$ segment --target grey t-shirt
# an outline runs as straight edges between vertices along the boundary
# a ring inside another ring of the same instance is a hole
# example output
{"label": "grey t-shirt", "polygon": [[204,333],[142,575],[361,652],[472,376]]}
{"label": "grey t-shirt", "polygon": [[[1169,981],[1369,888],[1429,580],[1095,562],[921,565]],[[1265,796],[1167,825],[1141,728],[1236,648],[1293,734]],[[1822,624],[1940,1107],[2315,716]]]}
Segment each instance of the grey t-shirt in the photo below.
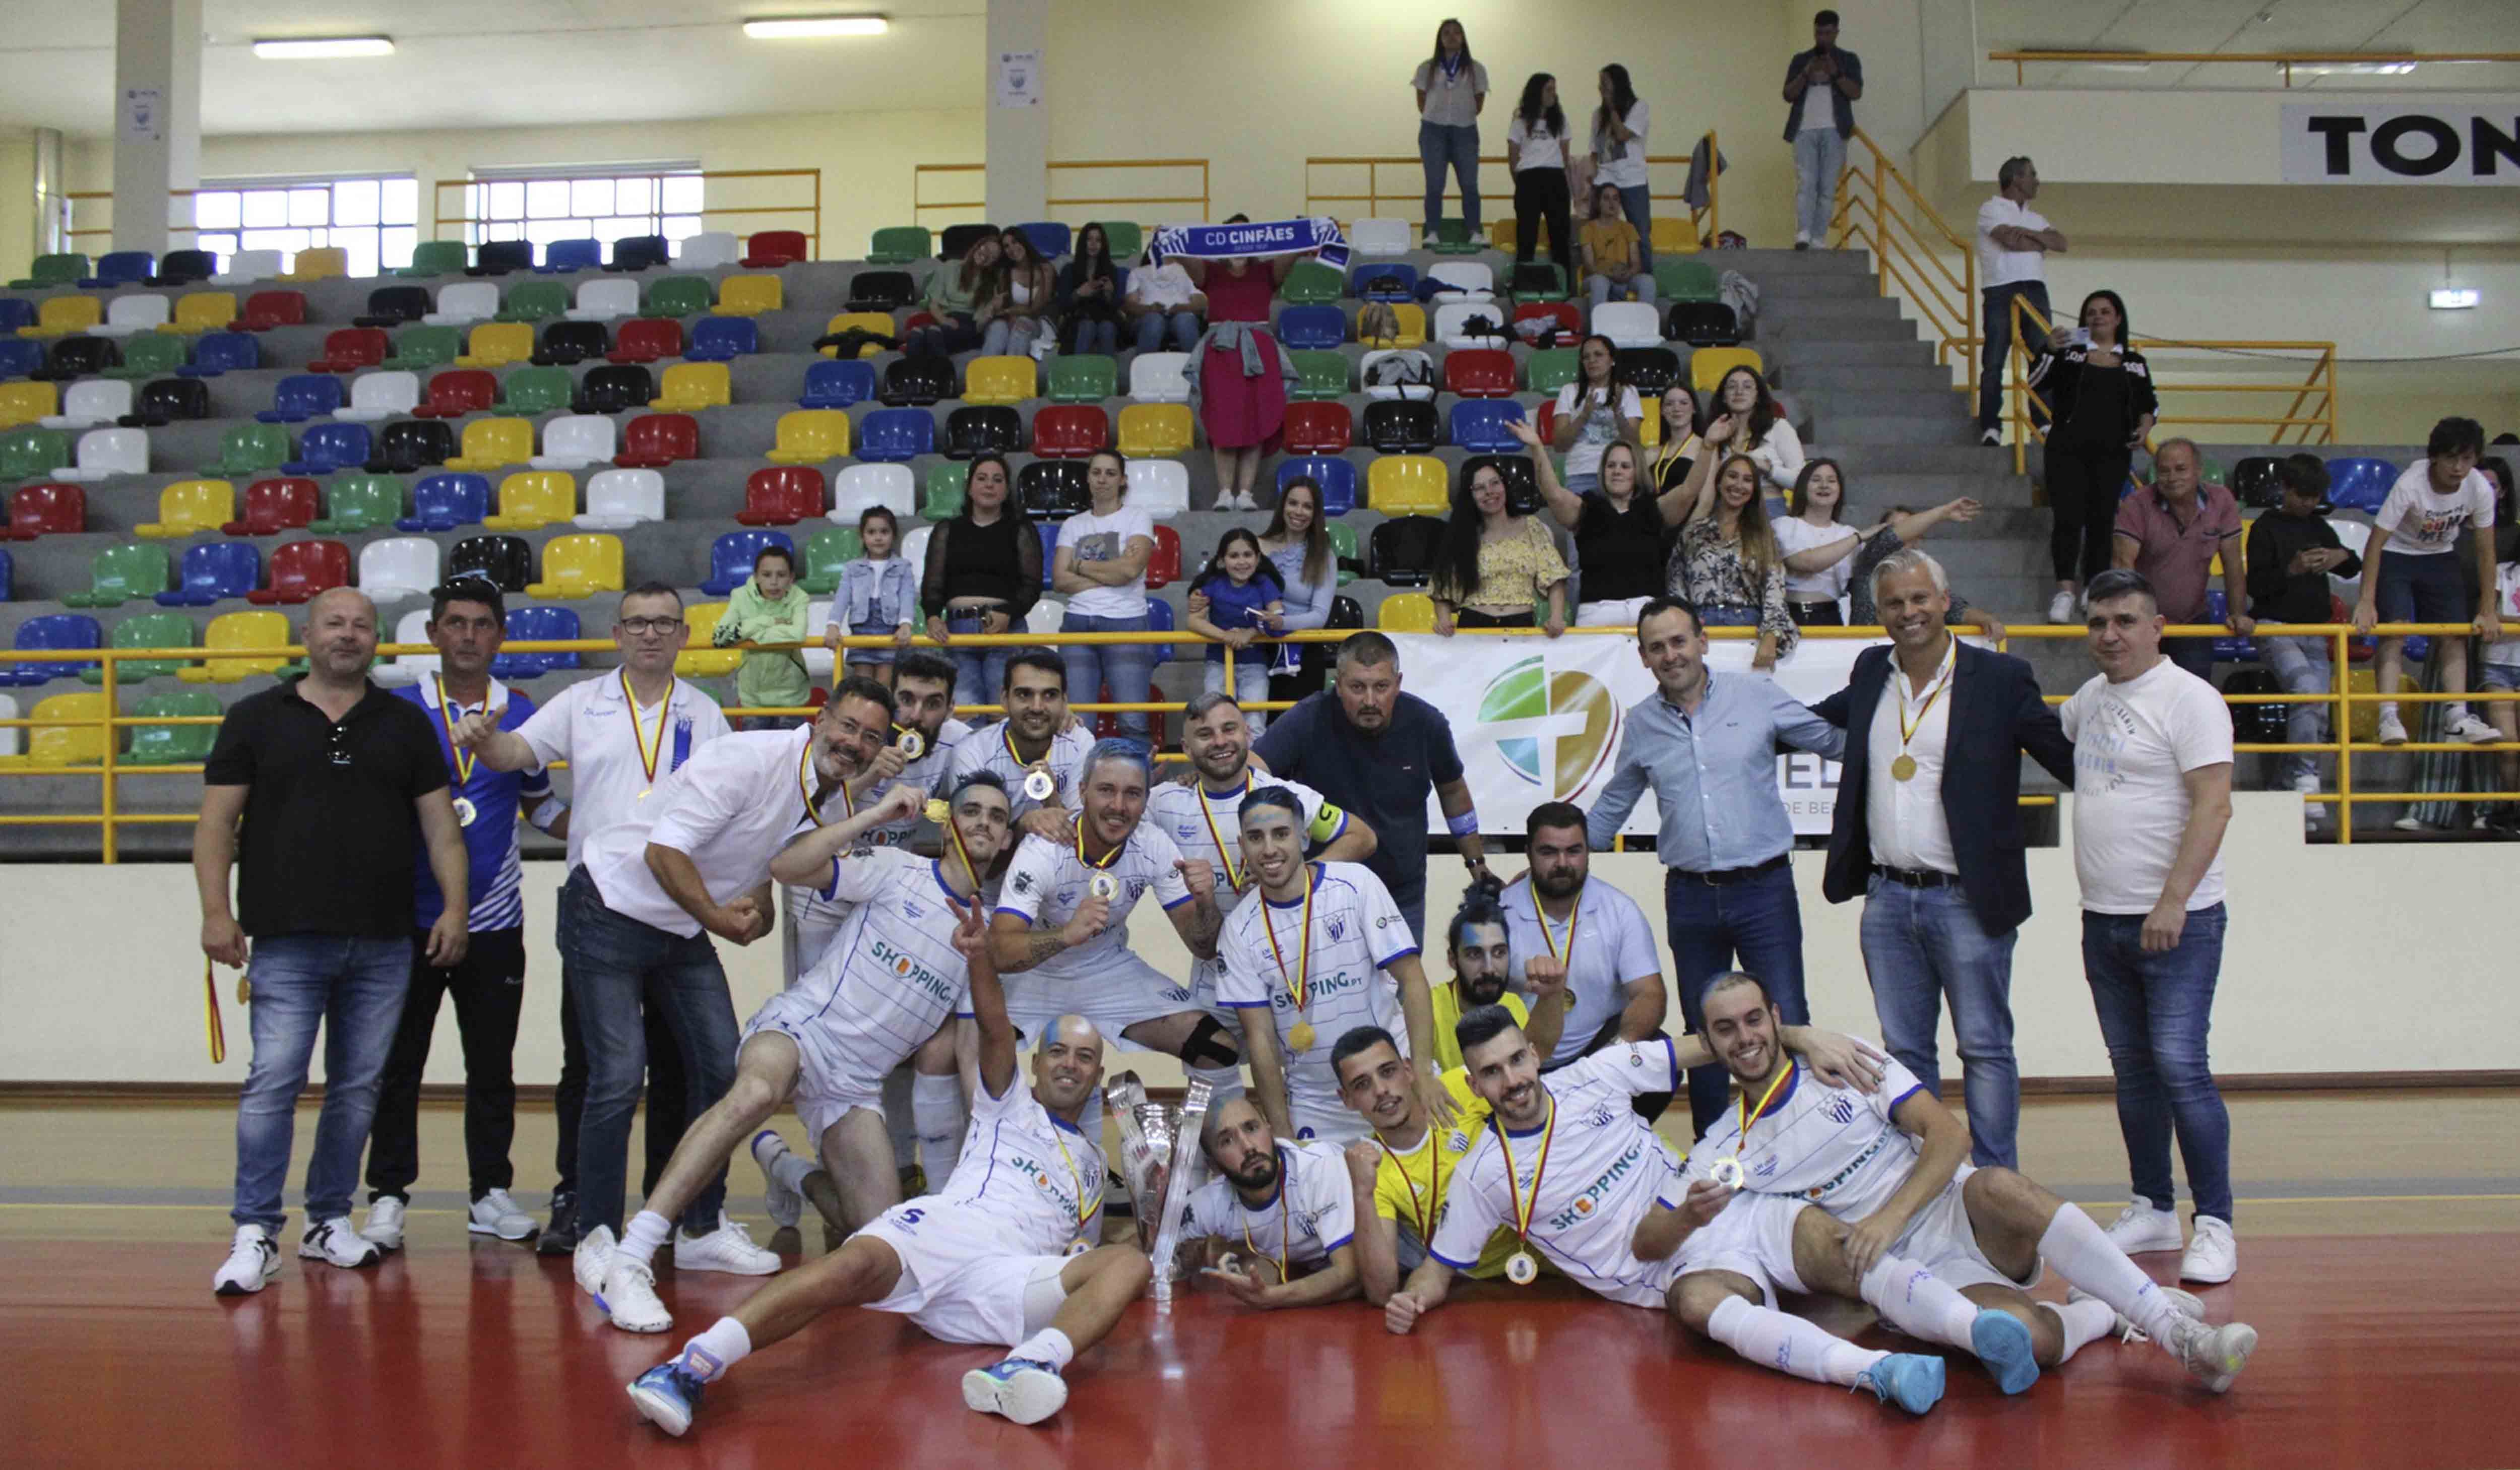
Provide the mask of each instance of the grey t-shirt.
{"label": "grey t-shirt", "polygon": [[1484,66],[1470,59],[1450,73],[1432,59],[1420,63],[1413,76],[1413,86],[1425,92],[1425,104],[1420,113],[1423,121],[1448,126],[1474,126],[1477,118],[1476,99],[1488,93],[1489,83]]}

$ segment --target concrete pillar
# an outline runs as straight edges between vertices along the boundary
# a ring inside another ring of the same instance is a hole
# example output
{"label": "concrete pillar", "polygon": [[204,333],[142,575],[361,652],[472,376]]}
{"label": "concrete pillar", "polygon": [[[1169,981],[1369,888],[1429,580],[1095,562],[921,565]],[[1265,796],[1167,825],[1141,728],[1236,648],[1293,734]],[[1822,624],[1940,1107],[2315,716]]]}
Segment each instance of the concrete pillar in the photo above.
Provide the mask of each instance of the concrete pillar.
{"label": "concrete pillar", "polygon": [[170,221],[183,232],[175,244],[189,247],[192,207],[190,199],[170,200],[170,191],[194,189],[199,184],[202,44],[202,0],[116,0],[114,102],[112,248],[145,249],[162,256],[169,246]]}
{"label": "concrete pillar", "polygon": [[985,115],[985,198],[988,220],[1001,225],[1047,219],[1050,102],[1043,93],[1051,0],[989,0],[986,19]]}

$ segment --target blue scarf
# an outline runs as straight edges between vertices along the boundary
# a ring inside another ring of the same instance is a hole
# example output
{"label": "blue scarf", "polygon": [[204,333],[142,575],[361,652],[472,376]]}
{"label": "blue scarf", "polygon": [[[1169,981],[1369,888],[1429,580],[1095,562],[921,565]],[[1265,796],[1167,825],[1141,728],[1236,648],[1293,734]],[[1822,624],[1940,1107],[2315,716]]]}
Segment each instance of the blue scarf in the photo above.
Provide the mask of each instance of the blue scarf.
{"label": "blue scarf", "polygon": [[1349,255],[1345,238],[1336,220],[1327,216],[1227,225],[1198,224],[1168,226],[1156,231],[1148,247],[1149,263],[1159,264],[1168,256],[1177,254],[1197,258],[1270,257],[1317,250],[1323,263],[1344,271]]}

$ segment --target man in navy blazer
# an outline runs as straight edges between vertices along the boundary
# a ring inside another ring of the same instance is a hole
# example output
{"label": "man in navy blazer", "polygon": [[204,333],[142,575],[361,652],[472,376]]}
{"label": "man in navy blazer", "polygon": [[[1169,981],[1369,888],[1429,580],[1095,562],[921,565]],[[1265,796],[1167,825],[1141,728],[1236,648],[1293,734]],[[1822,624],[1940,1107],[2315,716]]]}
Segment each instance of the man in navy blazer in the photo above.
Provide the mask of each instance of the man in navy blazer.
{"label": "man in navy blazer", "polygon": [[1929,1089],[1940,1087],[1937,1037],[1942,1000],[1949,997],[1961,1060],[1973,1161],[1980,1166],[2015,1167],[2019,1091],[2008,992],[2016,930],[2031,911],[2018,802],[2021,754],[2027,753],[2070,787],[2074,749],[2022,659],[1958,643],[1945,625],[1950,602],[1945,570],[1929,556],[1911,547],[1886,557],[1872,570],[1873,597],[1893,645],[1860,653],[1848,687],[1816,707],[1822,718],[1848,734],[1822,890],[1832,904],[1865,894],[1862,945],[1886,1048]]}

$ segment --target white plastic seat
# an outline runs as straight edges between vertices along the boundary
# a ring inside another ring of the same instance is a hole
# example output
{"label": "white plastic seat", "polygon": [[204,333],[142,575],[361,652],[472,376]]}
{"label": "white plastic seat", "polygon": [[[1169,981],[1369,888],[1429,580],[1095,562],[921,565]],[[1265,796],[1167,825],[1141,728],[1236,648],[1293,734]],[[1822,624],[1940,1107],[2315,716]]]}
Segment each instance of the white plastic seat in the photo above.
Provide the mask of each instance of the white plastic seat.
{"label": "white plastic seat", "polygon": [[1462,326],[1473,317],[1484,317],[1502,328],[1507,325],[1508,314],[1501,304],[1493,301],[1452,301],[1436,306],[1429,334],[1449,348],[1506,347],[1511,337],[1467,336],[1462,331]]}
{"label": "white plastic seat", "polygon": [[1187,402],[1190,396],[1187,376],[1190,355],[1180,352],[1147,352],[1138,354],[1132,362],[1129,392],[1130,398],[1144,402]]}
{"label": "white plastic seat", "polygon": [[145,428],[92,428],[78,440],[75,466],[56,468],[51,477],[60,480],[84,483],[104,480],[118,475],[147,473],[149,462],[149,438]]}
{"label": "white plastic seat", "polygon": [[1417,245],[1416,232],[1408,220],[1396,218],[1374,217],[1356,220],[1348,235],[1351,254],[1366,256],[1394,256],[1406,254]]}
{"label": "white plastic seat", "polygon": [[1066,612],[1066,605],[1063,600],[1048,597],[1039,598],[1027,613],[1025,631],[1034,636],[1055,635],[1059,632]]}
{"label": "white plastic seat", "polygon": [[[443,663],[437,654],[406,654],[376,662],[369,676],[382,686],[396,687],[416,683],[420,678],[439,671]],[[392,638],[385,641],[398,644],[426,644],[429,642],[427,629],[430,616],[429,608],[422,607],[405,613],[397,622]]]}
{"label": "white plastic seat", "polygon": [[405,371],[378,371],[361,374],[352,379],[349,404],[332,415],[338,421],[374,423],[393,416],[411,414],[419,402],[420,385],[417,373]]}
{"label": "white plastic seat", "polygon": [[615,426],[611,418],[599,415],[564,415],[548,420],[543,426],[543,452],[527,461],[536,469],[579,469],[600,462],[608,462],[616,455]]}
{"label": "white plastic seat", "polygon": [[[2328,522],[2343,549],[2353,553],[2359,557],[2364,557],[2372,527],[2368,522],[2348,519],[2341,515],[2328,517]],[[2357,601],[2362,584],[2362,573],[2347,579],[2330,574],[2329,583],[2336,596],[2342,598],[2350,609]],[[2368,570],[2367,558],[2363,569]]]}
{"label": "white plastic seat", "polygon": [[1387,401],[1408,398],[1430,400],[1435,389],[1432,385],[1412,387],[1396,384],[1376,384],[1372,379],[1372,374],[1379,360],[1399,354],[1429,360],[1429,372],[1433,372],[1429,355],[1418,348],[1382,348],[1367,352],[1359,361],[1358,372],[1363,393],[1369,398]]}
{"label": "white plastic seat", "polygon": [[[22,752],[23,727],[0,726],[0,758],[17,757]],[[20,706],[15,696],[0,694],[0,720],[12,720],[20,718]]]}
{"label": "white plastic seat", "polygon": [[497,284],[489,282],[460,282],[443,286],[438,291],[435,310],[424,316],[424,322],[430,325],[464,325],[491,320],[501,307]]}
{"label": "white plastic seat", "polygon": [[115,295],[111,299],[104,322],[91,330],[94,334],[118,337],[154,331],[170,321],[170,298],[163,295],[127,292]]}
{"label": "white plastic seat", "polygon": [[[1458,287],[1462,294],[1473,299],[1487,300],[1494,295],[1493,272],[1488,264],[1474,261],[1451,260],[1432,266],[1426,273],[1426,278]],[[1449,293],[1445,299],[1455,299]]]}
{"label": "white plastic seat", "polygon": [[1187,466],[1178,460],[1139,459],[1129,463],[1127,472],[1127,505],[1146,511],[1153,519],[1162,520],[1186,513],[1191,510],[1189,476]]}
{"label": "white plastic seat", "polygon": [[637,280],[618,275],[584,280],[578,288],[573,308],[566,313],[567,319],[578,321],[603,321],[638,315],[641,307],[641,290]]}
{"label": "white plastic seat", "polygon": [[121,417],[133,411],[134,386],[129,380],[87,379],[70,382],[63,393],[60,414],[42,417],[39,422],[42,427],[61,429],[86,429],[113,423]]}
{"label": "white plastic seat", "polygon": [[276,249],[238,250],[229,256],[227,269],[214,277],[211,284],[220,286],[248,285],[271,280],[280,275],[283,269],[283,252]]}
{"label": "white plastic seat", "polygon": [[922,525],[904,534],[901,543],[901,555],[917,576],[923,571],[926,551],[933,527],[929,525]]}
{"label": "white plastic seat", "polygon": [[358,587],[379,604],[428,593],[440,582],[440,549],[436,542],[424,536],[383,538],[363,546],[358,561]]}
{"label": "white plastic seat", "polygon": [[598,472],[586,482],[587,512],[573,518],[581,529],[618,531],[645,522],[665,519],[665,485],[661,471],[652,468],[609,468]]}
{"label": "white plastic seat", "polygon": [[687,270],[699,270],[738,264],[742,252],[738,236],[731,232],[702,232],[674,243],[674,263]]}
{"label": "white plastic seat", "polygon": [[851,464],[840,470],[833,482],[833,504],[829,517],[832,522],[854,527],[864,511],[879,505],[891,511],[898,519],[910,519],[916,512],[916,475],[906,464]]}
{"label": "white plastic seat", "polygon": [[1648,347],[1661,345],[1660,322],[1654,305],[1639,302],[1606,302],[1593,309],[1591,329],[1594,334],[1607,337],[1618,347]]}
{"label": "white plastic seat", "polygon": [[809,602],[806,623],[807,646],[801,651],[805,670],[810,678],[828,684],[834,671],[836,659],[833,650],[814,641],[820,639],[830,622],[832,599],[821,599]]}

